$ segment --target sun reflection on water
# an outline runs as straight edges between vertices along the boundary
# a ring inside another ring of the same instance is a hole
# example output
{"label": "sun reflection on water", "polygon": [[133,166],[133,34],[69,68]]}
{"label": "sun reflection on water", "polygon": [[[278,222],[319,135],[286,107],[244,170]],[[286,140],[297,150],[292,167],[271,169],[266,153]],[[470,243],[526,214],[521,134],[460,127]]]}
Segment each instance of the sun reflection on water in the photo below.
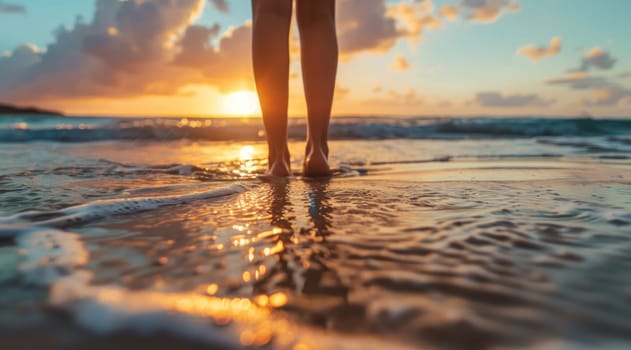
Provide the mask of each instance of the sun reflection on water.
{"label": "sun reflection on water", "polygon": [[256,153],[255,147],[248,145],[242,147],[239,154],[239,159],[240,163],[239,171],[241,176],[247,176],[251,174],[256,171],[254,157]]}

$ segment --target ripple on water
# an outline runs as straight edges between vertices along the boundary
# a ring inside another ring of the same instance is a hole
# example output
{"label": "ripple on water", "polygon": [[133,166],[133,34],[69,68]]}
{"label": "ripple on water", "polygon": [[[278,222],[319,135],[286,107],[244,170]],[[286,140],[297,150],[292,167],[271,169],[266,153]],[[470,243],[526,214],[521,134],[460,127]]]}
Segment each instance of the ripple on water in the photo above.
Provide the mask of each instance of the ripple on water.
{"label": "ripple on water", "polygon": [[[541,182],[481,183],[397,183],[374,180],[350,181],[339,179],[329,182],[291,182],[287,184],[262,184],[234,197],[176,205],[95,222],[75,229],[86,242],[89,255],[85,267],[93,273],[95,285],[121,285],[132,291],[187,293],[256,300],[281,293],[287,296],[280,310],[303,326],[361,335],[369,334],[410,343],[456,348],[481,348],[507,346],[529,346],[555,341],[628,341],[631,292],[627,282],[631,268],[627,212],[623,206],[612,206],[581,197],[581,193],[599,193],[599,184],[554,185]],[[138,194],[165,194],[158,187]],[[22,186],[0,177],[5,182],[18,189]],[[175,190],[190,191],[188,183]],[[51,220],[47,215],[30,219]]]}
{"label": "ripple on water", "polygon": [[[210,284],[216,287],[216,296],[249,297],[284,292],[290,297],[282,310],[306,326],[362,334],[368,333],[401,339],[413,344],[426,343],[457,348],[482,348],[492,346],[531,345],[556,339],[601,341],[616,338],[628,341],[629,290],[625,281],[631,268],[631,256],[620,243],[629,241],[625,226],[612,222],[612,210],[621,221],[626,217],[619,209],[574,198],[572,186],[550,191],[544,183],[479,184],[472,186],[454,183],[418,184],[343,181],[283,184],[264,184],[233,199],[168,208],[109,221],[98,226],[134,233],[123,237],[91,242],[96,282],[121,284],[133,289],[154,289],[172,291],[206,290]],[[111,255],[120,249],[133,250],[135,254]],[[561,196],[565,199],[563,206],[555,205]]]}

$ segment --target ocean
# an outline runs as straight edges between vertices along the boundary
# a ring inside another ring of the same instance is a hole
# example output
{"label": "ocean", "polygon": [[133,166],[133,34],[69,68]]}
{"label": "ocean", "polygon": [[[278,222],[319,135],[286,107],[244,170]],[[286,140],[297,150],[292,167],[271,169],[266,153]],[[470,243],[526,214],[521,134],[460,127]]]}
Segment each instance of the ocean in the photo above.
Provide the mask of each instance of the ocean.
{"label": "ocean", "polygon": [[331,161],[336,173],[328,180],[302,178],[299,172],[304,150],[305,121],[291,118],[288,130],[294,175],[287,181],[261,181],[266,165],[266,147],[262,125],[259,119],[131,118],[94,118],[14,115],[0,117],[0,339],[3,348],[74,349],[96,348],[283,349],[627,349],[631,342],[631,119],[557,118],[450,118],[334,117],[330,132]]}

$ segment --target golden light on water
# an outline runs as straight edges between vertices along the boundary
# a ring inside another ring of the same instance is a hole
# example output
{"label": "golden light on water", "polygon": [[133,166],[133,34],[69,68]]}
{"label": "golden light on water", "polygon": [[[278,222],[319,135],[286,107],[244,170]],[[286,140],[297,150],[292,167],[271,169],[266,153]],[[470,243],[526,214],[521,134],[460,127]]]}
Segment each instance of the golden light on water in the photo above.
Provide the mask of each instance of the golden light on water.
{"label": "golden light on water", "polygon": [[269,248],[264,248],[263,253],[266,256],[275,255],[280,253],[284,251],[284,245],[282,241],[278,241],[273,247]]}
{"label": "golden light on water", "polygon": [[283,293],[282,292],[278,292],[269,296],[269,304],[270,306],[275,308],[279,308],[287,304],[288,300],[287,296]]}
{"label": "golden light on water", "polygon": [[239,155],[239,160],[242,161],[250,161],[254,159],[254,155],[256,154],[254,147],[247,145],[241,148]]}
{"label": "golden light on water", "polygon": [[242,176],[246,176],[250,174],[256,170],[255,162],[254,161],[256,153],[256,149],[252,146],[247,145],[242,147],[239,153],[239,159],[241,163],[240,167],[239,172]]}
{"label": "golden light on water", "polygon": [[222,110],[224,114],[234,116],[252,116],[260,114],[260,108],[257,94],[255,92],[246,90],[236,91],[223,97]]}
{"label": "golden light on water", "polygon": [[212,295],[216,294],[219,288],[219,286],[215,283],[208,285],[206,292],[210,295]]}

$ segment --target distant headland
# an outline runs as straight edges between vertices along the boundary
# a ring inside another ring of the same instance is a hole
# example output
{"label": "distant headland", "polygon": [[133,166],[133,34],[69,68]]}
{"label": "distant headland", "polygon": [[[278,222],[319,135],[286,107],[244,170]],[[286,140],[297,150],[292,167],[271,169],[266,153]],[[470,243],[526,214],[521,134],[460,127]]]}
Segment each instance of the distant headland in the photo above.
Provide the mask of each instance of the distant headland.
{"label": "distant headland", "polygon": [[58,111],[42,109],[33,107],[20,107],[4,103],[0,103],[0,115],[24,114],[35,115],[55,115],[62,116],[64,114]]}

